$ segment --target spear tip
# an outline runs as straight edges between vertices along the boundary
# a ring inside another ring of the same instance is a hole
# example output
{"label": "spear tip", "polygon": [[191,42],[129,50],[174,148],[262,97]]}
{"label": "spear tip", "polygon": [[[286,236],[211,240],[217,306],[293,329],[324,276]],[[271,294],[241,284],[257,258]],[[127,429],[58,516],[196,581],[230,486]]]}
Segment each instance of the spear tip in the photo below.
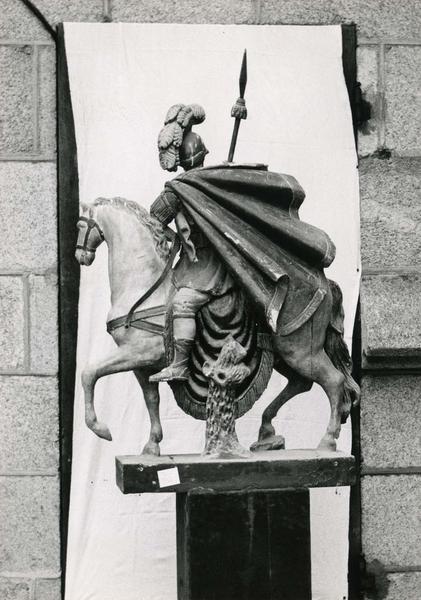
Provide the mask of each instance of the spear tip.
{"label": "spear tip", "polygon": [[240,93],[240,97],[243,97],[244,95],[245,90],[247,81],[247,49],[245,49],[243,55],[242,63],[240,73],[239,81]]}

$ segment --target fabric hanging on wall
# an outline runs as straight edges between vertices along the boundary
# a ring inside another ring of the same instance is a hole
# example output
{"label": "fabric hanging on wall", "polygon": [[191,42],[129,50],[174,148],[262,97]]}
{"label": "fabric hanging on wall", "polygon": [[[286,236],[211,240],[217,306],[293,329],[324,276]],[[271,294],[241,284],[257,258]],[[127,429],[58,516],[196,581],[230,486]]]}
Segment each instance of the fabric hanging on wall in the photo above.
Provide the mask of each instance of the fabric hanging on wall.
{"label": "fabric hanging on wall", "polygon": [[[156,140],[168,107],[177,102],[202,104],[208,116],[197,129],[209,149],[206,165],[217,164],[226,159],[233,125],[230,110],[238,94],[238,77],[244,47],[248,50],[247,119],[241,125],[235,157],[236,162],[265,162],[271,170],[294,175],[307,194],[300,213],[301,219],[326,230],[337,246],[337,257],[326,273],[340,284],[344,297],[346,339],[350,346],[359,286],[359,205],[357,163],[350,108],[342,70],[342,42],[340,26],[244,26],[146,24],[65,24],[65,41],[76,135],[81,203],[100,197],[123,196],[148,208],[171,176],[159,168]],[[92,266],[81,268],[71,501],[68,548],[66,600],[170,600],[176,598],[175,496],[170,494],[122,496],[115,483],[114,456],[139,453],[148,436],[149,420],[140,389],[132,373],[118,374],[99,380],[96,389],[96,404],[100,420],[108,424],[114,437],[111,443],[101,440],[85,427],[80,373],[83,366],[106,355],[115,344],[104,328],[110,302],[107,271],[107,249],[103,243]],[[347,596],[348,492],[346,488],[311,490],[312,587],[314,600],[336,600]],[[281,410],[275,422],[277,432],[285,435],[287,448],[316,448],[327,426],[330,410],[326,394],[315,385],[312,391],[292,399]],[[201,452],[204,439],[204,424],[187,416],[177,406],[167,385],[161,384],[161,411],[164,433],[161,453]],[[286,382],[275,373],[264,395],[237,424],[240,441],[247,446],[256,439],[262,411]],[[350,451],[350,423],[343,427],[338,449]]]}

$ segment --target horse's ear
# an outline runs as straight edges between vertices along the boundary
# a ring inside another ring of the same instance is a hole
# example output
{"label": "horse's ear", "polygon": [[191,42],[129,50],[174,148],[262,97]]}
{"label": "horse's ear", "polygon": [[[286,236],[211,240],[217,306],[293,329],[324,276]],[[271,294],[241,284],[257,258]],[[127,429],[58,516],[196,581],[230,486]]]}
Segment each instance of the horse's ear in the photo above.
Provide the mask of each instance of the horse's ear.
{"label": "horse's ear", "polygon": [[83,213],[88,211],[89,210],[89,206],[88,204],[84,202],[80,202],[80,208]]}

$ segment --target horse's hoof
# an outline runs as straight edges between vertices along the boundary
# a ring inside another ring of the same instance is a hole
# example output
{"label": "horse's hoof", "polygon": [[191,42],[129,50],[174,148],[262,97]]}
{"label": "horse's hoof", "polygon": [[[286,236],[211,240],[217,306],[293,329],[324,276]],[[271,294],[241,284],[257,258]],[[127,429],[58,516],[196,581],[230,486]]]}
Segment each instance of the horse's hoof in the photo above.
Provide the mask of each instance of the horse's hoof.
{"label": "horse's hoof", "polygon": [[333,439],[325,439],[323,438],[319,444],[317,448],[317,450],[330,451],[336,451],[337,445],[335,440]]}
{"label": "horse's hoof", "polygon": [[112,441],[112,436],[110,431],[106,425],[101,423],[97,423],[92,427],[92,431],[99,437],[103,439],[108,441]]}
{"label": "horse's hoof", "polygon": [[143,454],[149,455],[160,456],[160,448],[158,443],[152,442],[148,442],[144,447],[142,453]]}
{"label": "horse's hoof", "polygon": [[258,441],[261,442],[265,440],[266,439],[272,438],[276,436],[275,428],[270,424],[262,424],[260,427],[258,435]]}
{"label": "horse's hoof", "polygon": [[281,435],[272,435],[274,436],[267,437],[263,439],[260,439],[252,444],[250,448],[251,452],[259,452],[264,451],[285,449],[285,438]]}

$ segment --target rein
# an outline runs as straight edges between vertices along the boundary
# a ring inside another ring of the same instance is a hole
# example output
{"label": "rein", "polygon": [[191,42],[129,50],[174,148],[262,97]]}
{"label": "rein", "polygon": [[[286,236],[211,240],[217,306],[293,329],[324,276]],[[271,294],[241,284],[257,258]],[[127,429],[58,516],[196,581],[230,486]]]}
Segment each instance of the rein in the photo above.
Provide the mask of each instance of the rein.
{"label": "rein", "polygon": [[180,248],[180,242],[178,238],[174,236],[174,239],[170,255],[163,271],[159,277],[145,293],[134,303],[129,312],[125,318],[124,323],[125,329],[129,328],[132,323],[132,319],[135,312],[138,307],[152,295],[155,290],[159,287],[166,277],[171,269],[176,255]]}
{"label": "rein", "polygon": [[[136,309],[152,295],[156,291],[166,278],[173,265],[174,260],[181,246],[179,239],[171,230],[167,229],[169,235],[171,235],[173,242],[170,254],[167,262],[161,274],[148,290],[136,301],[130,309],[127,315],[112,320],[107,323],[107,331],[110,332],[119,327],[123,326],[127,329],[132,325],[140,329],[144,329],[156,333],[161,333],[161,327],[157,325],[143,320],[155,316],[165,314],[166,306],[154,307],[136,312]],[[96,229],[101,239],[104,240],[104,234],[95,219],[82,216],[78,220],[86,223],[87,227],[83,241],[83,244],[77,244],[76,248],[81,250],[94,252],[96,250],[88,246],[89,236],[92,230]]]}

